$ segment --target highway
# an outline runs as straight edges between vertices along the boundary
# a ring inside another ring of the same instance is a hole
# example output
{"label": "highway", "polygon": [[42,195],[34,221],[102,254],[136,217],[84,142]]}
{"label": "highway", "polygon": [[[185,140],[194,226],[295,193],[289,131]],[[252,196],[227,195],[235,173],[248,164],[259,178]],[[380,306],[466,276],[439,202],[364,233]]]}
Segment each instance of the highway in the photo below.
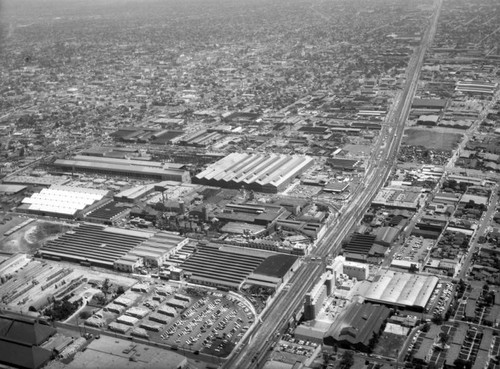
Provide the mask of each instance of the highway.
{"label": "highway", "polygon": [[311,254],[311,260],[306,259],[289,283],[290,287],[287,291],[283,288],[249,336],[239,344],[237,349],[231,354],[223,365],[223,368],[258,368],[264,365],[267,354],[277,338],[276,333],[284,329],[292,316],[300,310],[305,295],[312,287],[324,270],[324,266],[314,261],[316,257],[323,259],[329,255],[338,253],[342,241],[358,223],[373,198],[388,178],[396,162],[396,158],[402,139],[404,128],[416,89],[420,71],[426,51],[431,44],[434,36],[443,0],[436,0],[434,11],[428,27],[408,66],[406,84],[400,98],[396,102],[391,113],[390,132],[385,143],[381,140],[378,141],[378,147],[373,150],[373,155],[378,155],[379,166],[369,165],[366,171],[364,183],[357,187],[351,197],[351,202],[343,207],[338,223],[331,227],[325,234]]}

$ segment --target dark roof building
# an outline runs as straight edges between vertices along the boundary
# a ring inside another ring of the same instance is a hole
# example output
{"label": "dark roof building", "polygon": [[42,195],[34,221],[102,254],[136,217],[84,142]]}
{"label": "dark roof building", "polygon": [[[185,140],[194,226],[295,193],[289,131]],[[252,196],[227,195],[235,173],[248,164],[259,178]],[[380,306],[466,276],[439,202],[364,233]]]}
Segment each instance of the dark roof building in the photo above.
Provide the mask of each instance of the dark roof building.
{"label": "dark roof building", "polygon": [[264,258],[259,256],[247,255],[234,251],[234,249],[220,245],[200,243],[193,254],[181,266],[185,273],[187,279],[194,283],[218,287],[222,286],[230,289],[237,290],[248,276],[261,264]]}
{"label": "dark roof building", "polygon": [[115,261],[119,259],[141,243],[153,235],[141,232],[86,223],[79,225],[58,238],[47,242],[39,251],[44,257],[60,260],[67,260],[77,262],[85,262],[104,267],[113,267]]}
{"label": "dark roof building", "polygon": [[10,313],[1,313],[0,318],[0,363],[21,368],[39,368],[49,361],[53,352],[40,346],[56,333],[55,329],[49,325],[41,324],[37,319]]}
{"label": "dark roof building", "polygon": [[85,219],[92,222],[106,224],[110,225],[114,223],[118,219],[122,218],[130,211],[130,207],[124,206],[113,201],[109,201],[86,215]]}
{"label": "dark roof building", "polygon": [[281,283],[285,283],[289,279],[291,272],[297,268],[298,257],[291,255],[279,254],[277,255],[271,255],[264,260],[247,279],[248,283],[264,286],[273,287],[278,287]]}
{"label": "dark roof building", "polygon": [[334,169],[348,171],[354,171],[359,166],[360,162],[360,161],[356,159],[338,158],[330,158],[327,160],[327,164],[331,166]]}
{"label": "dark roof building", "polygon": [[224,221],[243,222],[266,226],[278,219],[284,219],[288,217],[290,213],[283,207],[275,205],[265,204],[238,204],[230,203],[225,206],[224,210],[214,213],[215,217]]}
{"label": "dark roof building", "polygon": [[354,303],[344,310],[334,322],[324,339],[324,344],[332,346],[337,344],[342,347],[354,349],[365,352],[369,352],[372,338],[380,333],[384,325],[390,314],[390,309],[381,305]]}
{"label": "dark roof building", "polygon": [[412,108],[419,108],[438,109],[443,109],[445,108],[447,104],[447,100],[443,99],[414,99],[414,100],[412,104]]}
{"label": "dark roof building", "polygon": [[347,260],[353,260],[357,261],[366,260],[369,254],[371,249],[374,244],[376,239],[376,235],[368,235],[356,233],[352,235],[350,240],[343,248],[344,254]]}
{"label": "dark roof building", "polygon": [[143,166],[141,161],[136,161],[132,160],[116,162],[109,162],[109,157],[107,161],[101,161],[94,158],[82,156],[76,160],[57,159],[53,165],[60,170],[68,172],[72,172],[122,176],[136,178],[140,178],[156,180],[167,180],[181,182],[190,182],[190,176],[188,171],[174,168],[166,168],[162,166],[154,166],[152,161]]}

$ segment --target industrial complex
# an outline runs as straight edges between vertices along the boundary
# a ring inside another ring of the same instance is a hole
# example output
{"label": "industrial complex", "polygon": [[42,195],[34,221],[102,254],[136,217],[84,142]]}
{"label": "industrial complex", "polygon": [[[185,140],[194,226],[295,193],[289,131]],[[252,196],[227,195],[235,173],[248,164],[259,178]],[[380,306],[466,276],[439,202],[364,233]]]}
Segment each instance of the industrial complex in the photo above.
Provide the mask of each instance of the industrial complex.
{"label": "industrial complex", "polygon": [[27,369],[135,368],[142,369],[500,369],[500,8],[498,0],[352,0],[318,1],[288,0],[119,1],[1,0],[0,25],[8,24],[1,39],[0,118],[0,366]]}

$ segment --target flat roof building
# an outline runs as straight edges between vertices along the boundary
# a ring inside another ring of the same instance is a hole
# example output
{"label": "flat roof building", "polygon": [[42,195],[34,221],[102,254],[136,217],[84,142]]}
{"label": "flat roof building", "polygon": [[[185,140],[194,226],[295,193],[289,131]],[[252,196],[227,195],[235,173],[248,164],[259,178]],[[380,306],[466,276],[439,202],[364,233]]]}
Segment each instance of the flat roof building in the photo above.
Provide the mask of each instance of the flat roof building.
{"label": "flat roof building", "polygon": [[384,274],[376,276],[374,280],[365,295],[365,300],[376,303],[380,303],[386,305],[411,309],[419,311],[423,311],[439,281],[439,277],[433,276],[419,275],[388,270]]}
{"label": "flat roof building", "polygon": [[[190,182],[190,177],[189,172],[181,169],[160,167],[152,165],[142,166],[140,161],[127,160],[114,163],[93,160],[91,157],[82,156],[79,160],[59,159],[54,162],[54,166],[59,169],[66,172],[78,172],[108,175],[116,175],[128,177],[149,179],[158,180],[168,180],[180,182]],[[146,162],[150,164],[155,162]]]}

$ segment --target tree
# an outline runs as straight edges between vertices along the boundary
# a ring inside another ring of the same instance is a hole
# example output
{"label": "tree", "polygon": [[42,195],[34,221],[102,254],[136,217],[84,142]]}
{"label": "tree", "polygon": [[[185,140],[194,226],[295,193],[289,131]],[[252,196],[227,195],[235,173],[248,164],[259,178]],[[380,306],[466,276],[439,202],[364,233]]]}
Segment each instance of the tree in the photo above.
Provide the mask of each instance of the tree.
{"label": "tree", "polygon": [[125,288],[122,286],[118,286],[116,293],[119,295],[123,294],[125,292]]}
{"label": "tree", "polygon": [[442,350],[444,350],[449,339],[449,335],[444,332],[441,332],[439,335],[439,345],[440,345]]}
{"label": "tree", "polygon": [[106,278],[105,281],[104,281],[101,289],[104,295],[104,299],[107,300],[107,295],[109,294],[111,285],[110,286],[110,282],[108,278]]}
{"label": "tree", "polygon": [[443,316],[441,315],[434,315],[432,319],[431,318],[432,323],[437,324],[435,325],[439,325],[443,324]]}
{"label": "tree", "polygon": [[79,313],[79,318],[83,320],[84,320],[88,319],[91,315],[92,314],[88,311],[83,311]]}
{"label": "tree", "polygon": [[46,311],[46,315],[50,316],[52,320],[56,320],[61,321],[66,319],[77,310],[77,305],[71,303],[67,300],[62,301],[56,301],[52,307]]}
{"label": "tree", "polygon": [[354,363],[354,356],[353,351],[347,350],[342,354],[341,358],[340,365],[339,363],[341,369],[349,369]]}

